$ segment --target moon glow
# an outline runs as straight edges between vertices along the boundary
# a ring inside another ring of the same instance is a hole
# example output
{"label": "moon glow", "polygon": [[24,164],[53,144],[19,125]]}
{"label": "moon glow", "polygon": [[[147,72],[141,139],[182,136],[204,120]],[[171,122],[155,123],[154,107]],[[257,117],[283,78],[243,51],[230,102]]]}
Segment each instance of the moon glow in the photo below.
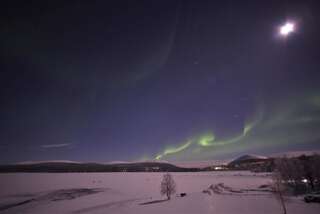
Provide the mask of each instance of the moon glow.
{"label": "moon glow", "polygon": [[295,28],[295,24],[291,22],[289,22],[285,23],[285,24],[281,26],[279,31],[280,35],[285,36],[287,36],[293,32],[294,32]]}

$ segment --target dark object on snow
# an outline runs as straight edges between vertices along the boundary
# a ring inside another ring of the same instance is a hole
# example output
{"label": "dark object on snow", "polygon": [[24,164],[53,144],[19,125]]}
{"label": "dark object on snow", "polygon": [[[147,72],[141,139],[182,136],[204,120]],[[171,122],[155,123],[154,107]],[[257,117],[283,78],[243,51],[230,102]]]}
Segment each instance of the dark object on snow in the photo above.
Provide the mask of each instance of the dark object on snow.
{"label": "dark object on snow", "polygon": [[308,194],[304,197],[304,201],[307,203],[313,202],[317,202],[320,203],[320,192],[314,192],[316,193]]}
{"label": "dark object on snow", "polygon": [[180,193],[180,197],[184,197],[188,194],[185,193]]}

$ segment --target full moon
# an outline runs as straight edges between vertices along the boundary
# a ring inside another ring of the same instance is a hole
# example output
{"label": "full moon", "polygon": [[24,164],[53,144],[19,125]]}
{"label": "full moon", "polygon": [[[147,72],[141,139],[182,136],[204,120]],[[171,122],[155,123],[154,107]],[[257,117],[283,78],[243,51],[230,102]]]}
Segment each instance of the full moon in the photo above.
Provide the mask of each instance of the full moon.
{"label": "full moon", "polygon": [[295,28],[295,27],[294,23],[290,22],[289,22],[285,23],[285,24],[281,26],[279,31],[280,35],[285,36],[289,35],[290,33],[294,32]]}

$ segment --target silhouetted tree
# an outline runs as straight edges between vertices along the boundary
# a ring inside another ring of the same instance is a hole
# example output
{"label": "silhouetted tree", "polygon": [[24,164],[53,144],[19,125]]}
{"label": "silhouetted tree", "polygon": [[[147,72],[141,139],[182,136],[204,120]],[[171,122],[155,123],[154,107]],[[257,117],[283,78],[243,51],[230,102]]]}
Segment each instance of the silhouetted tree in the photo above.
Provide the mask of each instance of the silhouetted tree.
{"label": "silhouetted tree", "polygon": [[302,181],[304,177],[304,168],[300,160],[296,158],[292,158],[282,157],[284,158],[279,158],[275,160],[275,172],[277,172],[278,173],[283,184],[292,189],[295,195],[296,194],[300,192]]}
{"label": "silhouetted tree", "polygon": [[312,191],[320,189],[320,155],[315,154],[311,156],[302,155],[298,157],[287,158],[286,157],[275,159],[274,164],[274,169],[279,175],[281,179],[282,184],[292,190],[294,194],[299,194],[304,193],[311,190]]}
{"label": "silhouetted tree", "polygon": [[320,167],[320,155],[318,154],[314,154],[311,158],[311,170],[313,178],[314,185],[314,189],[316,190],[320,190],[320,169],[319,171]]}
{"label": "silhouetted tree", "polygon": [[171,174],[167,173],[163,175],[163,178],[161,184],[161,193],[162,195],[166,195],[169,201],[172,194],[173,195],[176,191],[176,185]]}
{"label": "silhouetted tree", "polygon": [[285,202],[284,194],[285,190],[285,186],[283,184],[281,174],[277,171],[276,170],[273,174],[272,181],[273,179],[273,184],[272,189],[273,187],[273,192],[276,198],[280,203],[282,208],[283,214],[286,214],[287,212]]}

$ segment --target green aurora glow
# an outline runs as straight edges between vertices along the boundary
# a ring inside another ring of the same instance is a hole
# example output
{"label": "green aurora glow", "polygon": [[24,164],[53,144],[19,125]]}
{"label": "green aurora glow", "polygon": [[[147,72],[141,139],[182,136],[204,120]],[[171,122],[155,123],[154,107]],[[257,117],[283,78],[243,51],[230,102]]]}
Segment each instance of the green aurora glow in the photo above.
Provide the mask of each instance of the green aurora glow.
{"label": "green aurora glow", "polygon": [[160,160],[163,156],[177,153],[182,151],[188,148],[192,143],[192,141],[187,141],[186,143],[178,147],[171,147],[166,149],[163,153],[156,156],[155,158],[156,160]]}
{"label": "green aurora glow", "polygon": [[[263,149],[274,148],[278,146],[288,146],[291,144],[320,143],[320,132],[315,132],[316,123],[320,126],[320,102],[319,96],[306,96],[298,98],[279,101],[267,106],[259,104],[256,112],[252,117],[245,122],[242,133],[240,133],[225,139],[219,139],[213,131],[192,137],[180,146],[172,146],[162,152],[155,157],[156,160],[164,159],[187,160],[194,159],[213,158],[222,154],[226,154],[234,152],[245,152],[251,149]],[[268,111],[265,111],[266,107],[268,107]]]}

